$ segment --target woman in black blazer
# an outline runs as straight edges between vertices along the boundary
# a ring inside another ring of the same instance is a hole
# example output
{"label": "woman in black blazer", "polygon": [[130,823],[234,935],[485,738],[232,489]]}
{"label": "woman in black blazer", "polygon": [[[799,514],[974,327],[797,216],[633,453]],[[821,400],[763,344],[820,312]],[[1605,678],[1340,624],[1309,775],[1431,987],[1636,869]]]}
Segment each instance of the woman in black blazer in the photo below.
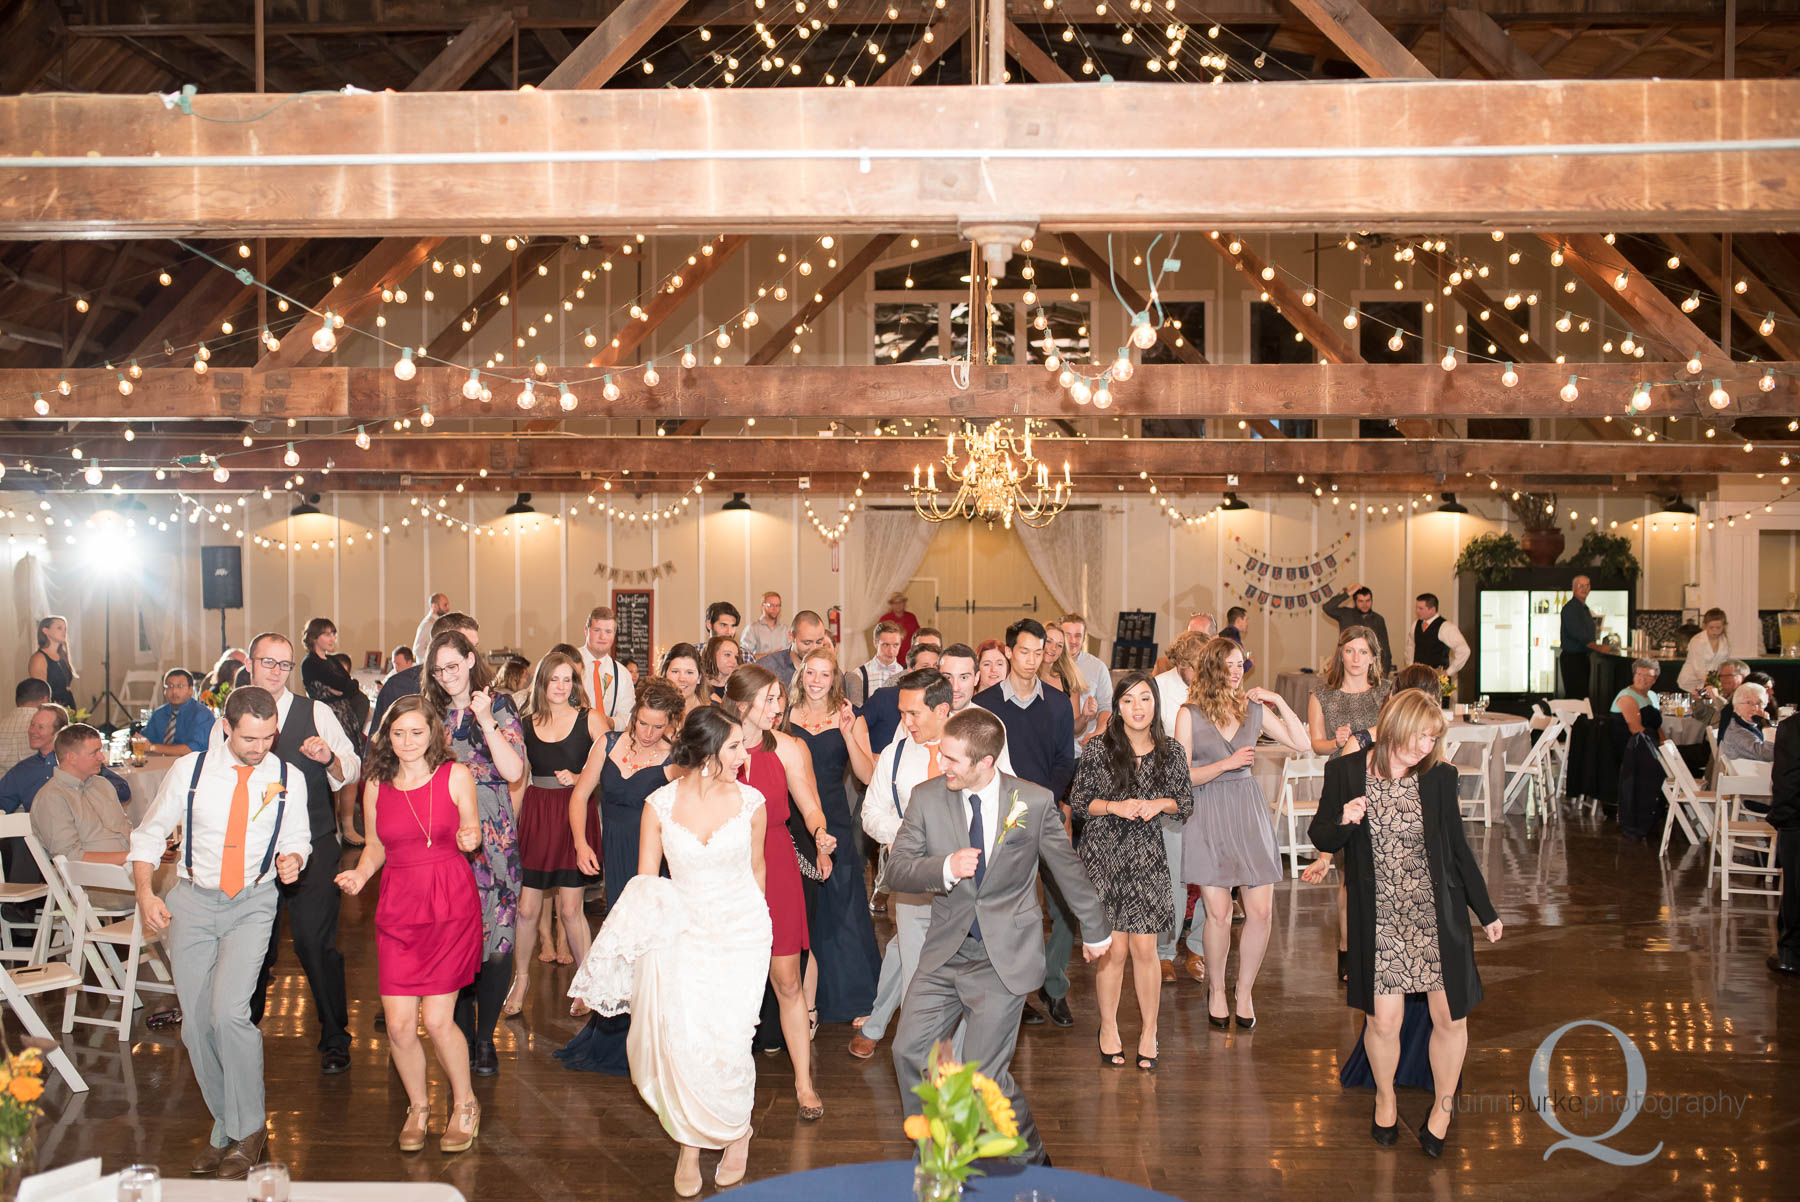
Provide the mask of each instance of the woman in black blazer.
{"label": "woman in black blazer", "polygon": [[1363,1035],[1377,1090],[1372,1138],[1387,1146],[1397,1141],[1398,1115],[1393,1085],[1406,993],[1426,993],[1433,1023],[1430,1049],[1436,1105],[1418,1132],[1427,1155],[1440,1156],[1467,1047],[1466,1015],[1483,997],[1465,910],[1473,909],[1491,942],[1500,939],[1503,929],[1463,832],[1456,767],[1440,761],[1438,743],[1446,724],[1435,699],[1411,690],[1395,696],[1381,714],[1370,751],[1337,759],[1327,765],[1321,802],[1309,831],[1318,850],[1338,854],[1348,889],[1349,1003],[1369,1014]]}

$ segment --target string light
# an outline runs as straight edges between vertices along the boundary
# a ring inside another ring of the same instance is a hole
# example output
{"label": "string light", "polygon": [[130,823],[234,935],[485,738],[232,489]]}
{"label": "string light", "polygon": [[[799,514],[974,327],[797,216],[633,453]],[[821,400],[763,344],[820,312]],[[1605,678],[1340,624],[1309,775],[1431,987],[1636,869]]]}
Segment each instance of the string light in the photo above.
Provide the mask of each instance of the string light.
{"label": "string light", "polygon": [[405,382],[413,380],[416,375],[416,367],[413,348],[408,347],[403,349],[402,356],[395,364],[393,370],[394,374],[398,380]]}
{"label": "string light", "polygon": [[534,381],[530,379],[525,379],[522,391],[516,397],[516,406],[522,410],[528,410],[534,407],[537,400],[534,389]]}
{"label": "string light", "polygon": [[1564,402],[1573,403],[1579,399],[1579,389],[1576,375],[1570,375],[1568,381],[1560,391],[1560,397]]}
{"label": "string light", "polygon": [[1708,403],[1716,410],[1723,410],[1731,405],[1731,396],[1724,388],[1721,380],[1714,378],[1713,386],[1708,396]]}
{"label": "string light", "polygon": [[477,401],[483,399],[484,390],[482,386],[478,369],[471,369],[469,378],[462,386],[462,396],[471,401]]}
{"label": "string light", "polygon": [[312,336],[312,345],[315,351],[322,354],[332,353],[337,348],[337,340],[334,330],[334,314],[328,310],[319,328]]}
{"label": "string light", "polygon": [[566,383],[559,383],[559,405],[564,412],[573,412],[577,406],[577,398],[571,391]]}
{"label": "string light", "polygon": [[370,447],[371,441],[366,429],[363,425],[358,425],[355,440],[355,444],[359,449],[367,451]]}
{"label": "string light", "polygon": [[1509,361],[1505,363],[1504,369],[1500,378],[1503,385],[1508,388],[1515,387],[1519,380],[1514,364]]}
{"label": "string light", "polygon": [[286,449],[283,458],[284,465],[289,468],[294,468],[299,466],[300,458],[293,442],[286,443]]}

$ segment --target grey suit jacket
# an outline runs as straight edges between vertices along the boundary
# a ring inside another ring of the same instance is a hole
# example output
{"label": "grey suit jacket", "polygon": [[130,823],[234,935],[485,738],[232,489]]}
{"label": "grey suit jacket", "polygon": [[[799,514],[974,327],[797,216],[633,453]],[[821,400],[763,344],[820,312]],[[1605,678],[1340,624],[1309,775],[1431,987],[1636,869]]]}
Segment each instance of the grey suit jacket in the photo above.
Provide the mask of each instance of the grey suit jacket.
{"label": "grey suit jacket", "polygon": [[1002,772],[999,817],[1002,826],[1015,796],[1028,807],[1022,824],[1002,838],[989,857],[979,892],[972,878],[959,881],[947,893],[944,886],[945,861],[952,853],[970,846],[962,792],[950,790],[942,776],[923,782],[912,789],[904,821],[891,849],[886,880],[892,891],[933,894],[930,929],[917,968],[931,972],[946,964],[962,945],[978,915],[989,960],[1009,991],[1022,996],[1042,986],[1045,975],[1043,916],[1036,889],[1040,859],[1081,925],[1084,942],[1098,943],[1110,936],[1105,910],[1069,841],[1049,790]]}

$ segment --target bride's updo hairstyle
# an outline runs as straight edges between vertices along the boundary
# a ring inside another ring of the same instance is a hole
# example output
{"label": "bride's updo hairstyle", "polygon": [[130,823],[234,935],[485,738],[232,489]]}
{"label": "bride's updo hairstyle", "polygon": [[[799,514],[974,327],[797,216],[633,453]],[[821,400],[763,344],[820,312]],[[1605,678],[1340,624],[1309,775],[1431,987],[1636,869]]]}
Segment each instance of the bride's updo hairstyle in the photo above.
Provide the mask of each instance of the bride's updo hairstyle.
{"label": "bride's updo hairstyle", "polygon": [[671,762],[677,766],[690,769],[702,769],[709,761],[716,764],[719,752],[740,723],[717,705],[708,705],[690,711],[683,722],[671,755]]}

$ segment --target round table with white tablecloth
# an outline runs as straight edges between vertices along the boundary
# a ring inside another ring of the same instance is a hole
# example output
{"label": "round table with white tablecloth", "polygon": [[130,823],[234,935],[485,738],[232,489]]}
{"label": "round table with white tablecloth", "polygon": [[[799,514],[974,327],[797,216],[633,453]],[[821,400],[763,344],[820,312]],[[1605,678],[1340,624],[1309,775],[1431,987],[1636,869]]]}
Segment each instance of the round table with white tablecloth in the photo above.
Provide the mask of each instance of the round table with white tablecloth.
{"label": "round table with white tablecloth", "polygon": [[1670,715],[1665,713],[1662,718],[1661,727],[1666,738],[1678,745],[1692,745],[1706,743],[1705,725],[1700,719],[1687,715]]}
{"label": "round table with white tablecloth", "polygon": [[142,822],[168,771],[180,756],[148,755],[143,767],[134,767],[128,763],[111,769],[130,784],[131,796],[127,806],[128,815],[134,827]]}

